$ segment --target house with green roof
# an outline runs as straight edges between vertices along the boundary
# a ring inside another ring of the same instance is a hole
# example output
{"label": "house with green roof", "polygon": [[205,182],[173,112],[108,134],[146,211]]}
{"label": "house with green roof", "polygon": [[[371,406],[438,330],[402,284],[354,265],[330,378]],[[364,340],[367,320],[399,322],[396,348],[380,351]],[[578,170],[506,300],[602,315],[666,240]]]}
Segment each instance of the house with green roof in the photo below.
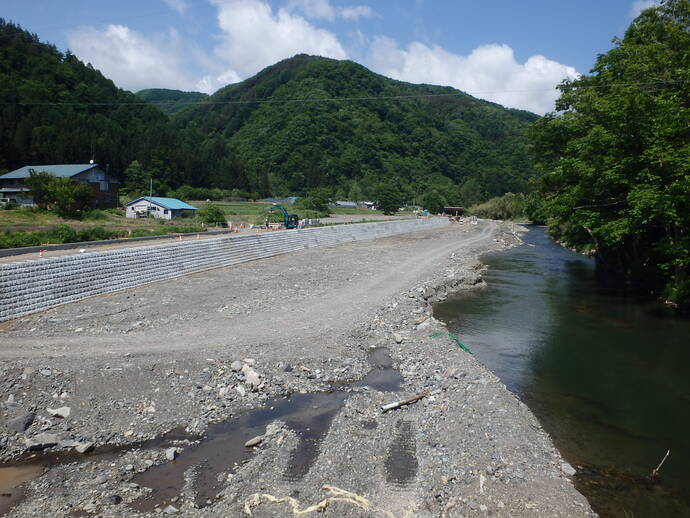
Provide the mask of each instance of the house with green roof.
{"label": "house with green roof", "polygon": [[131,201],[126,204],[126,214],[128,218],[148,217],[152,217],[164,219],[170,219],[180,217],[184,214],[198,210],[197,208],[182,201],[174,198],[144,196]]}
{"label": "house with green roof", "polygon": [[32,171],[38,173],[44,172],[49,173],[57,177],[66,178],[76,182],[88,184],[92,191],[94,202],[94,207],[99,208],[117,207],[119,203],[118,180],[105,171],[97,164],[65,164],[43,165],[28,165],[0,176],[0,198],[5,198],[23,205],[34,205],[30,191],[26,185],[26,179],[30,177]]}

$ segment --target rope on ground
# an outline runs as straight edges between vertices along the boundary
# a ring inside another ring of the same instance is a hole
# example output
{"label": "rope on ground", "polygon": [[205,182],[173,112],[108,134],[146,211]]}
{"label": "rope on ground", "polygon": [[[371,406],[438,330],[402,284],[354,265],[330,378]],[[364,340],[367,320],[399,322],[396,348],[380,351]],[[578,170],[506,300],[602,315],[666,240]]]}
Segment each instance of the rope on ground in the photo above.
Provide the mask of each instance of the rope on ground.
{"label": "rope on ground", "polygon": [[346,503],[366,511],[370,510],[380,513],[387,518],[396,518],[393,514],[387,511],[378,509],[372,509],[371,502],[367,499],[352,492],[324,484],[323,489],[331,495],[317,503],[300,510],[300,502],[294,498],[290,497],[285,497],[279,498],[266,493],[256,493],[250,496],[244,505],[244,513],[250,517],[252,514],[252,508],[258,507],[263,501],[274,503],[288,503],[291,508],[293,516],[299,516],[311,513],[324,511],[331,503],[338,502]]}

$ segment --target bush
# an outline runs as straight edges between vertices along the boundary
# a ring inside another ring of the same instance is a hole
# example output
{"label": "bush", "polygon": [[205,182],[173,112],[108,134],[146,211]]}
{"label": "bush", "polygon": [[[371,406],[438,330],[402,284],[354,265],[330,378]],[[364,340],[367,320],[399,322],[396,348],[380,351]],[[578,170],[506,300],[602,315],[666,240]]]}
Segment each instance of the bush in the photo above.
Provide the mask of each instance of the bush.
{"label": "bush", "polygon": [[527,212],[528,205],[527,198],[524,194],[519,194],[507,193],[500,197],[496,197],[478,205],[469,208],[467,213],[483,218],[502,220],[523,219],[528,219]]}
{"label": "bush", "polygon": [[219,223],[225,222],[227,218],[222,208],[217,205],[213,203],[205,203],[197,212],[197,217],[203,222],[209,225],[215,225]]}

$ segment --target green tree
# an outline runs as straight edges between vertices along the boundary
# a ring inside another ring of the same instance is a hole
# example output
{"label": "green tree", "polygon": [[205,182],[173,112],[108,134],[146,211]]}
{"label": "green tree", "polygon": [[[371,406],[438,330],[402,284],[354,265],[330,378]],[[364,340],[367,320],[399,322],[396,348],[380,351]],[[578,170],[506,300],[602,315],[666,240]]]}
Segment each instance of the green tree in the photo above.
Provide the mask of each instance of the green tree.
{"label": "green tree", "polygon": [[47,210],[53,201],[53,196],[52,187],[56,178],[55,176],[47,172],[37,172],[31,169],[30,175],[25,181],[26,185],[30,192],[33,200],[37,207],[42,210]]}
{"label": "green tree", "polygon": [[205,223],[209,225],[214,225],[220,222],[223,222],[227,220],[225,213],[221,207],[213,203],[205,203],[197,212],[197,216]]}
{"label": "green tree", "polygon": [[421,202],[422,206],[426,209],[431,213],[439,214],[443,212],[443,210],[447,203],[445,199],[437,190],[433,189],[426,192],[423,196]]}
{"label": "green tree", "polygon": [[402,194],[399,189],[389,183],[380,183],[376,190],[376,199],[378,208],[383,211],[384,214],[391,215],[397,213],[397,212],[401,205]]}
{"label": "green tree", "polygon": [[622,40],[614,39],[615,47],[599,57],[591,74],[560,85],[561,96],[557,103],[558,114],[549,114],[535,124],[530,135],[534,162],[542,175],[537,184],[552,232],[567,244],[596,250],[598,267],[623,281],[634,281],[638,286],[653,290],[683,305],[690,304],[690,282],[688,278],[690,255],[690,68],[690,0],[665,0],[660,6],[646,10],[629,26]]}

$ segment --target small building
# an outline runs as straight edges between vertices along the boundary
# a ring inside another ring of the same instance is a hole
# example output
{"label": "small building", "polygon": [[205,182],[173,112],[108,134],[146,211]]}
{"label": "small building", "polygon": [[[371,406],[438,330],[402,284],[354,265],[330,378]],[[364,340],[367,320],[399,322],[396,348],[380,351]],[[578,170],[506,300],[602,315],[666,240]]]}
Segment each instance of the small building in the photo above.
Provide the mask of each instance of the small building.
{"label": "small building", "polygon": [[5,198],[23,205],[35,205],[29,190],[26,185],[26,179],[30,177],[32,171],[38,173],[44,172],[60,178],[68,178],[76,182],[88,184],[91,188],[93,196],[95,208],[106,208],[117,207],[119,203],[118,190],[119,182],[97,164],[58,164],[54,165],[28,165],[0,176],[0,197]]}
{"label": "small building", "polygon": [[337,200],[339,201],[335,201],[329,206],[336,208],[343,208],[354,209],[358,208],[358,204],[355,202],[348,201],[342,200]]}
{"label": "small building", "polygon": [[458,217],[463,215],[465,211],[466,210],[462,207],[444,207],[443,209],[443,213],[450,216]]}
{"label": "small building", "polygon": [[185,212],[198,210],[197,208],[182,201],[174,198],[154,197],[145,196],[136,199],[126,204],[126,216],[130,218],[151,217],[166,219],[181,217]]}

